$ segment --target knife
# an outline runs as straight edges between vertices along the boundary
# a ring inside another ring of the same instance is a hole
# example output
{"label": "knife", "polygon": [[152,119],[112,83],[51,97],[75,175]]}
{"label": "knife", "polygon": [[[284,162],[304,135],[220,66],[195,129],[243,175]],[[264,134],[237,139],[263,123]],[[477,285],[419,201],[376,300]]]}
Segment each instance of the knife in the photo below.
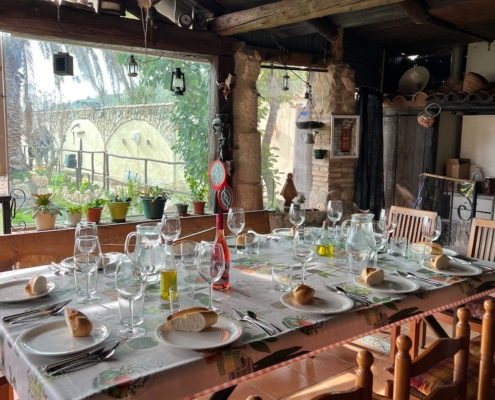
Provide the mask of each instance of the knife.
{"label": "knife", "polygon": [[20,317],[27,316],[43,312],[48,311],[55,309],[59,307],[63,307],[70,303],[72,300],[71,298],[70,300],[66,300],[59,303],[57,303],[42,307],[37,309],[24,312],[11,315],[3,317],[1,321],[8,322],[14,320]]}

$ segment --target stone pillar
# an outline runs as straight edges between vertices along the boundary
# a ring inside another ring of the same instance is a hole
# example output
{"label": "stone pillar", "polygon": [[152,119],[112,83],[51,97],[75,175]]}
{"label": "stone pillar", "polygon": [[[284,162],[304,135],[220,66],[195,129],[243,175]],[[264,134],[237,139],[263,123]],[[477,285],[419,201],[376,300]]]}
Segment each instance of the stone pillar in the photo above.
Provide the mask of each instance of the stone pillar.
{"label": "stone pillar", "polygon": [[[320,148],[330,150],[330,115],[338,115],[355,114],[355,94],[354,71],[347,64],[339,63],[329,65],[327,74],[319,73],[312,74],[311,80],[315,117],[325,124],[322,128],[318,130],[320,134],[316,138],[315,148]],[[353,212],[353,202],[354,192],[353,188],[354,180],[353,169],[356,159],[329,159],[329,150],[323,160],[312,159],[313,186],[309,196],[309,207],[321,210],[326,210],[326,205],[329,199],[342,200],[344,208],[344,218]]]}
{"label": "stone pillar", "polygon": [[233,188],[235,196],[235,206],[243,207],[246,211],[253,210],[259,210],[263,208],[262,195],[261,168],[261,138],[257,128],[257,122],[258,96],[256,88],[256,82],[260,73],[261,59],[259,52],[242,46],[235,54],[235,72],[237,79],[233,99],[233,117],[234,145],[233,154],[235,171],[233,177]]}

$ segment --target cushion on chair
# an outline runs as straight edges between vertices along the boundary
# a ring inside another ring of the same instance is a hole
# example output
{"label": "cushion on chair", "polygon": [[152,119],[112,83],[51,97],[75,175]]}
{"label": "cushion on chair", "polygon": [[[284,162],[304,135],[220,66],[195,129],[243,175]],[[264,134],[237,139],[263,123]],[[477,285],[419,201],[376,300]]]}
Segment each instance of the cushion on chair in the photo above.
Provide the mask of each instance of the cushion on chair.
{"label": "cushion on chair", "polygon": [[484,313],[485,315],[484,304],[485,300],[489,299],[493,299],[489,296],[485,297],[465,304],[464,306],[471,312],[471,318],[482,320]]}

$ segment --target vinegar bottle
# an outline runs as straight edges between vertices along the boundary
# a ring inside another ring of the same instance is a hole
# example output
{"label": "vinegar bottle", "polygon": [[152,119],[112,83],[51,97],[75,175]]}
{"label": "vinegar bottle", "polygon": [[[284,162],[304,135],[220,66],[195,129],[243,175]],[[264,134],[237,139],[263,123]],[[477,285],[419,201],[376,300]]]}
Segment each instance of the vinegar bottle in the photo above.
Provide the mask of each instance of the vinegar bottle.
{"label": "vinegar bottle", "polygon": [[323,231],[321,236],[317,241],[316,246],[317,254],[320,256],[326,256],[328,257],[333,255],[333,244],[332,240],[328,237],[328,225],[327,221],[323,221]]}
{"label": "vinegar bottle", "polygon": [[174,254],[172,241],[167,241],[164,248],[164,264],[160,272],[160,295],[162,299],[167,300],[171,300],[169,290],[173,286],[177,286],[177,271]]}
{"label": "vinegar bottle", "polygon": [[225,268],[224,272],[220,280],[213,284],[213,289],[218,290],[224,290],[230,287],[229,275],[230,269],[230,254],[225,237],[224,228],[224,217],[222,212],[219,212],[216,216],[216,236],[214,242],[219,243],[222,247],[224,252]]}

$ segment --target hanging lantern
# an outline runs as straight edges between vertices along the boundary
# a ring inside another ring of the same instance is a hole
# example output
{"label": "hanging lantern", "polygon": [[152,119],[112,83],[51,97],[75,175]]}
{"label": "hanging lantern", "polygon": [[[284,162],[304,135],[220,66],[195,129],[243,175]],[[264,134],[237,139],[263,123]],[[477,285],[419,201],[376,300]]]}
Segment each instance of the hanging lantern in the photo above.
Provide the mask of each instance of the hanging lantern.
{"label": "hanging lantern", "polygon": [[176,68],[174,72],[172,72],[170,90],[173,92],[172,95],[177,96],[177,95],[181,95],[182,96],[186,90],[185,74],[183,73],[182,72],[180,68]]}
{"label": "hanging lantern", "polygon": [[283,81],[282,90],[284,91],[288,91],[289,89],[289,77],[286,71],[286,73],[283,77]]}
{"label": "hanging lantern", "polygon": [[130,77],[137,77],[138,74],[137,73],[138,65],[133,55],[131,55],[129,59],[127,67],[128,67],[128,71],[127,75]]}

